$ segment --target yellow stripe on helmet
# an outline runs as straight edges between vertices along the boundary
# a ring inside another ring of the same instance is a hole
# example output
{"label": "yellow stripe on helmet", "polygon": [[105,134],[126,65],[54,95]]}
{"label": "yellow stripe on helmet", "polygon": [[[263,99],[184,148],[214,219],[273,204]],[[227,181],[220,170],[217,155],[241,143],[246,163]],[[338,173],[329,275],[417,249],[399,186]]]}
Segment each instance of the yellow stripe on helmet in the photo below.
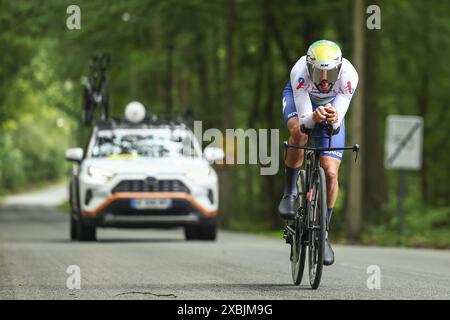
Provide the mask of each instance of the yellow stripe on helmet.
{"label": "yellow stripe on helmet", "polygon": [[332,60],[339,54],[340,50],[340,48],[334,43],[330,41],[325,40],[321,40],[316,42],[311,45],[311,49],[313,52],[316,59],[316,60],[321,61],[328,61]]}

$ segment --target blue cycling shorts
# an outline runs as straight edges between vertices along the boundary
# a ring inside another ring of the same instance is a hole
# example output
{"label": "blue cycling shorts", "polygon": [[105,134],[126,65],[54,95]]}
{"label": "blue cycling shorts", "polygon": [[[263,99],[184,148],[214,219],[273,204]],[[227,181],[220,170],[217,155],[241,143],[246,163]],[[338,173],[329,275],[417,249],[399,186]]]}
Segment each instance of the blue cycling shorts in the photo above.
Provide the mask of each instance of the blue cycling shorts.
{"label": "blue cycling shorts", "polygon": [[[298,117],[293,95],[293,91],[290,82],[289,82],[283,91],[282,97],[283,113],[284,120],[286,124],[291,118]],[[312,134],[313,138],[313,142],[316,147],[328,148],[328,136],[323,128],[315,128]],[[338,134],[332,136],[332,140],[331,147],[345,147],[345,121],[343,120]],[[337,159],[342,160],[344,150],[340,150],[336,151],[327,151],[321,152],[321,156],[329,156]],[[321,105],[316,104],[312,102],[313,111]],[[333,101],[329,102],[332,104]]]}

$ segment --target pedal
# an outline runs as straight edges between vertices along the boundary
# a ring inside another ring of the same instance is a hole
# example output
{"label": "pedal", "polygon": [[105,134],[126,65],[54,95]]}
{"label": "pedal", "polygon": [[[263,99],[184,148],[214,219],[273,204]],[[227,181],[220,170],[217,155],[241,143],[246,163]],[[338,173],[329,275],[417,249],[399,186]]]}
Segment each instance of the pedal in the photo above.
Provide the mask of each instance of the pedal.
{"label": "pedal", "polygon": [[292,244],[292,236],[289,234],[288,234],[287,230],[284,230],[283,237],[283,239],[285,239],[286,244]]}

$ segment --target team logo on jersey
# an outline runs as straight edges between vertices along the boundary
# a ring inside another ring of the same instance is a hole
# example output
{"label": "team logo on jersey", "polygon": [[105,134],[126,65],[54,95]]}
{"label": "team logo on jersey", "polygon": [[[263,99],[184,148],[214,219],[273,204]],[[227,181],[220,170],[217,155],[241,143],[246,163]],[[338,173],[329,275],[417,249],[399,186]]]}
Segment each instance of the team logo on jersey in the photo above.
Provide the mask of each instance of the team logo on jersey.
{"label": "team logo on jersey", "polygon": [[352,94],[354,93],[354,89],[352,88],[351,83],[349,80],[344,88],[340,88],[340,92],[343,94]]}
{"label": "team logo on jersey", "polygon": [[304,84],[305,83],[305,79],[301,77],[298,79],[298,86],[295,88],[298,90],[300,90]]}

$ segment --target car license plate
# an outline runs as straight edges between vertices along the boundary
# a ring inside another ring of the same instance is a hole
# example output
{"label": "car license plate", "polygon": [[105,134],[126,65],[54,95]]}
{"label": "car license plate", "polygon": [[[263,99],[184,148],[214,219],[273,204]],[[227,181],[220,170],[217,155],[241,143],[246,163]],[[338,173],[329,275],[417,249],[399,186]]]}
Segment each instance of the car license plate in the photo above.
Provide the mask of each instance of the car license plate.
{"label": "car license plate", "polygon": [[172,203],[170,199],[132,199],[130,204],[132,208],[140,210],[145,209],[166,209],[170,207]]}

